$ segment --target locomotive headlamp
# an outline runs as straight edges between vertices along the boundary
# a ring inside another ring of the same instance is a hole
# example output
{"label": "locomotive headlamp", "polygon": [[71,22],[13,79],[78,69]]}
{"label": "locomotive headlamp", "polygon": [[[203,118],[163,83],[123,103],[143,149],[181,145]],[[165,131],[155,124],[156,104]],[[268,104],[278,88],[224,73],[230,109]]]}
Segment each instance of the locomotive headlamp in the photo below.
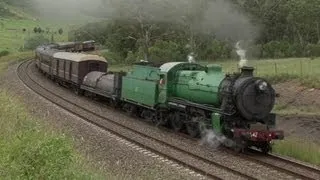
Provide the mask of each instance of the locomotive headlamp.
{"label": "locomotive headlamp", "polygon": [[257,86],[259,90],[264,91],[266,90],[268,85],[267,86],[267,82],[260,80],[261,81],[257,81]]}

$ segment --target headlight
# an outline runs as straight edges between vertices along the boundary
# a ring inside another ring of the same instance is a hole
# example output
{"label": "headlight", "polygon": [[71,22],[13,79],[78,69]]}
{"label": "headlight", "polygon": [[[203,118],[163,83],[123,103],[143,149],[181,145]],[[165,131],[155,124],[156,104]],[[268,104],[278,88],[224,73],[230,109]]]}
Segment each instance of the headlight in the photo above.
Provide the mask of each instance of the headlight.
{"label": "headlight", "polygon": [[266,90],[268,86],[267,82],[263,81],[264,80],[260,80],[256,82],[257,84],[258,89],[262,91],[265,91]]}

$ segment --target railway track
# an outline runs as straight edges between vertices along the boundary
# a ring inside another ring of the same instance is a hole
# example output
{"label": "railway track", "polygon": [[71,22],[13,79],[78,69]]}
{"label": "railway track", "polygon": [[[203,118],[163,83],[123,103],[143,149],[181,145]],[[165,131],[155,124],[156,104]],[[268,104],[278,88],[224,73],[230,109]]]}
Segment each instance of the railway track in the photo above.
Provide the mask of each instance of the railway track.
{"label": "railway track", "polygon": [[301,162],[296,162],[298,161],[288,159],[283,157],[271,154],[263,155],[260,152],[253,150],[244,155],[245,157],[246,158],[259,163],[279,170],[285,173],[290,174],[295,177],[299,177],[300,179],[307,180],[311,180],[320,179],[320,169],[315,166],[308,165]]}
{"label": "railway track", "polygon": [[[51,91],[32,79],[26,71],[32,63],[32,61],[25,61],[19,65],[17,72],[19,77],[24,84],[41,96],[68,111],[80,117],[86,121],[99,127],[137,145],[166,158],[173,161],[198,173],[195,177],[203,178],[205,177],[215,179],[258,179],[254,175],[238,171],[225,165],[220,164],[206,158],[199,156],[188,151],[154,138],[152,137],[113,121],[98,114],[88,110],[57,94]],[[305,179],[306,176],[302,176],[297,174],[286,172],[279,169],[280,171],[284,172],[284,179],[291,179],[291,177],[295,177]],[[269,164],[256,160],[256,162],[265,166],[269,166]],[[285,174],[290,175],[285,178]],[[110,123],[107,126],[106,122]]]}

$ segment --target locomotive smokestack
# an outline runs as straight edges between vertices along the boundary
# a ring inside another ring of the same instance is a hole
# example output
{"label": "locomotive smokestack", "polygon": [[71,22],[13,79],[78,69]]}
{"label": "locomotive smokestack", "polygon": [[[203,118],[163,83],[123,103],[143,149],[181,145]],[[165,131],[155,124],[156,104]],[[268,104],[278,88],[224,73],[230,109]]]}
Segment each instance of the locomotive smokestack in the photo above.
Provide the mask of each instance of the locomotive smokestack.
{"label": "locomotive smokestack", "polygon": [[253,76],[253,74],[254,68],[252,67],[245,66],[241,68],[241,76]]}

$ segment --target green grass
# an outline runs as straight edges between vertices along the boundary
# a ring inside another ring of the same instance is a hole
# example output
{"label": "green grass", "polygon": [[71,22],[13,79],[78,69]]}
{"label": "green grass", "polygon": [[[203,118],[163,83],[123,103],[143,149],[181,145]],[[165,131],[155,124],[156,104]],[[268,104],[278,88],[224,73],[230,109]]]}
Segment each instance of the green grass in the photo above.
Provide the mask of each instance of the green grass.
{"label": "green grass", "polygon": [[316,115],[316,116],[320,115],[319,109],[320,108],[312,105],[306,106],[295,106],[279,104],[275,104],[275,106],[273,110],[275,113],[283,115]]}
{"label": "green grass", "polygon": [[275,143],[273,150],[274,153],[277,154],[295,158],[296,159],[307,162],[317,165],[320,165],[320,146],[317,144],[311,142],[307,142],[299,139],[290,138],[285,140],[276,142]]}
{"label": "green grass", "polygon": [[[7,90],[0,87],[0,155],[0,177],[3,179],[107,179],[115,179],[113,175],[108,174],[104,175],[93,168],[81,155],[77,153],[73,146],[73,141],[68,137],[64,136],[62,132],[57,132],[40,120],[33,117],[28,113],[26,107],[19,99],[8,92]],[[22,52],[8,55],[0,58],[0,76],[9,64],[21,61],[25,58],[33,56],[33,52]]]}
{"label": "green grass", "polygon": [[22,52],[12,53],[6,56],[0,57],[0,76],[6,68],[7,69],[8,66],[12,63],[17,63],[24,60],[25,58],[29,58],[34,56],[34,53],[32,51],[28,51],[26,52]]}
{"label": "green grass", "polygon": [[105,177],[100,175],[90,167],[86,165],[85,161],[81,157],[73,148],[72,140],[65,136],[57,133],[49,128],[49,126],[43,124],[43,122],[32,117],[28,114],[26,109],[19,100],[2,88],[0,91],[0,146],[0,176],[5,179],[104,179]]}

